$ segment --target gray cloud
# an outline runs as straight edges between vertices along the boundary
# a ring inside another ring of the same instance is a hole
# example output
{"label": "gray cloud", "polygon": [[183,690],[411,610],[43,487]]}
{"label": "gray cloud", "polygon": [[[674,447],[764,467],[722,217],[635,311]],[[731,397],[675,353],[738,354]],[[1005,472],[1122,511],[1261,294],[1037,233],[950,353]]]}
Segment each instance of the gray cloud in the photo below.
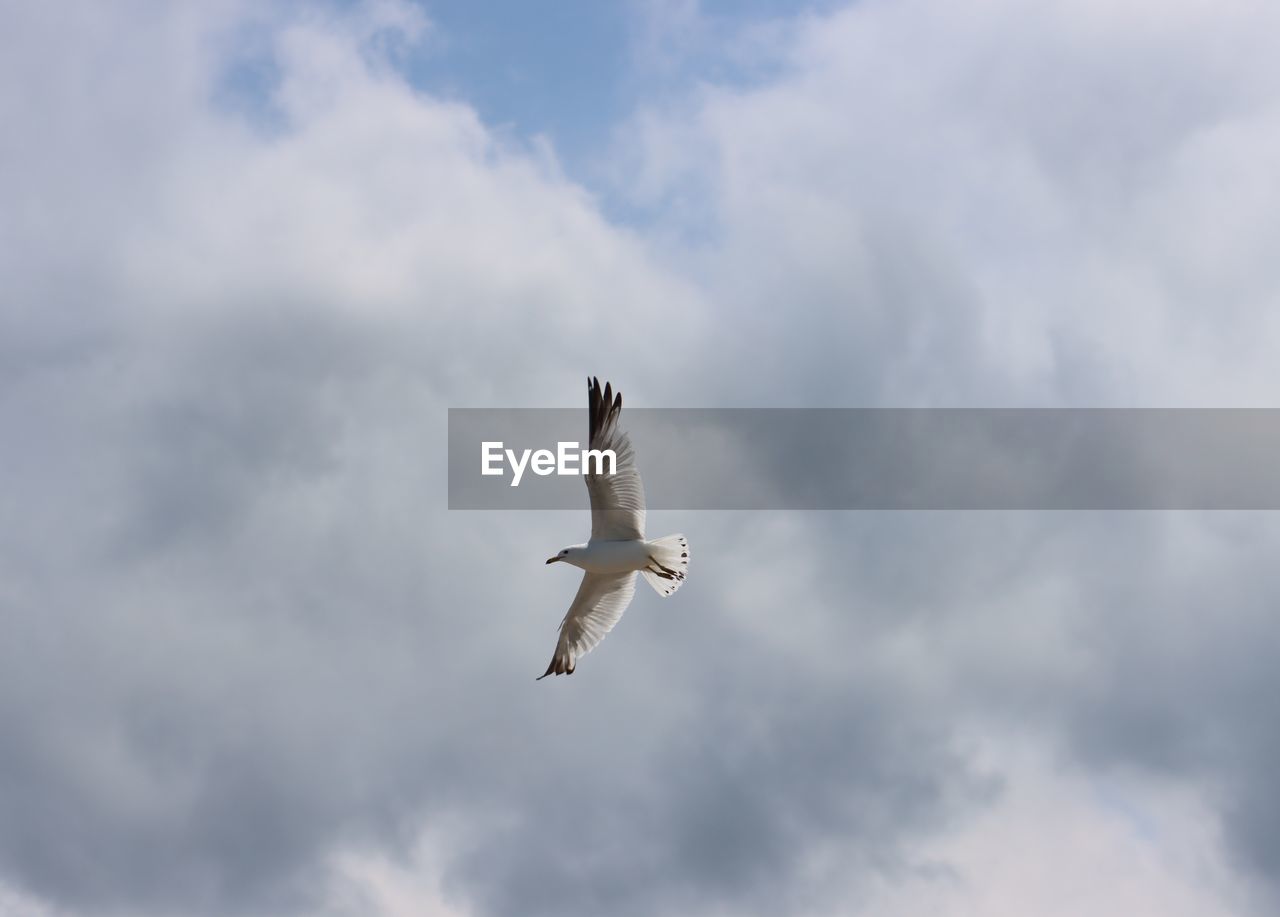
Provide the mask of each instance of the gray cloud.
{"label": "gray cloud", "polygon": [[[1272,523],[1248,514],[658,514],[652,529],[687,531],[697,566],[675,603],[645,595],[573,679],[532,686],[573,583],[540,565],[544,550],[582,537],[583,516],[446,512],[445,408],[484,404],[577,405],[585,372],[608,373],[637,405],[1265,403],[1276,334],[1260,311],[1280,277],[1260,252],[1277,218],[1268,155],[1277,71],[1263,52],[1269,10],[1169,8],[1161,30],[1128,12],[1065,4],[1034,23],[995,3],[957,21],[930,4],[866,5],[793,24],[768,51],[771,79],[750,89],[709,86],[622,129],[635,150],[632,190],[656,212],[644,227],[612,227],[540,147],[498,141],[465,106],[412,93],[387,60],[388,32],[416,28],[397,4],[264,20],[231,3],[211,13],[15,9],[3,51],[5,303],[0,312],[0,629],[0,886],[73,913],[279,914],[337,911],[335,858],[354,850],[404,863],[425,831],[446,898],[473,913],[820,913],[857,907],[864,878],[906,884],[939,870],[921,845],[1000,805],[1003,773],[971,755],[971,735],[1032,741],[1059,753],[1060,767],[1093,775],[1120,768],[1187,787],[1217,815],[1240,880],[1275,886],[1280,819],[1274,791]],[[272,130],[225,107],[225,42],[248,22],[268,37],[279,73]],[[664,205],[691,187],[697,220]]]}

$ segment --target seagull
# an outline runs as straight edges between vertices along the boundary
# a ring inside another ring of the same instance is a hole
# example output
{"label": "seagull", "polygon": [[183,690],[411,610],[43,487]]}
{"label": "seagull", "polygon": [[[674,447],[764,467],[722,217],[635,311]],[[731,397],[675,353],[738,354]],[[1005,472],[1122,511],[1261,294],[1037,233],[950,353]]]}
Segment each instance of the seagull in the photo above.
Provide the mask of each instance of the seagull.
{"label": "seagull", "polygon": [[579,589],[561,623],[555,651],[550,664],[539,680],[549,675],[572,674],[580,657],[593,649],[618,622],[633,597],[637,572],[664,598],[675,593],[686,577],[690,550],[684,534],[669,535],[652,541],[645,539],[645,499],[629,436],[618,428],[623,396],[589,377],[589,450],[612,450],[616,455],[615,473],[584,473],[591,506],[592,524],[590,541],[563,548],[545,564],[564,562],[585,570]]}

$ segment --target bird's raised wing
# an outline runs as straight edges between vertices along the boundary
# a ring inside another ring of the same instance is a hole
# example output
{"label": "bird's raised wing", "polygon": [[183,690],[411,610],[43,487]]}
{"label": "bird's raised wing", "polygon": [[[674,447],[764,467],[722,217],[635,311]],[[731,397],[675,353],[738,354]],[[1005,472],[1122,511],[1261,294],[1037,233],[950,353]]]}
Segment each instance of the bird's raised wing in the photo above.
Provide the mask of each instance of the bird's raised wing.
{"label": "bird's raised wing", "polygon": [[[617,427],[622,405],[622,394],[614,394],[609,384],[605,385],[602,392],[598,379],[589,379],[589,450],[612,450],[616,457],[616,474],[608,475],[606,466],[602,473],[584,473],[592,510],[591,539],[614,540],[644,539],[645,513],[645,497],[629,437]],[[594,463],[588,462],[588,468],[595,468]]]}
{"label": "bird's raised wing", "polygon": [[632,571],[618,574],[585,573],[577,593],[561,624],[559,638],[550,664],[539,680],[551,674],[573,674],[577,660],[596,646],[620,619],[634,595],[636,573]]}

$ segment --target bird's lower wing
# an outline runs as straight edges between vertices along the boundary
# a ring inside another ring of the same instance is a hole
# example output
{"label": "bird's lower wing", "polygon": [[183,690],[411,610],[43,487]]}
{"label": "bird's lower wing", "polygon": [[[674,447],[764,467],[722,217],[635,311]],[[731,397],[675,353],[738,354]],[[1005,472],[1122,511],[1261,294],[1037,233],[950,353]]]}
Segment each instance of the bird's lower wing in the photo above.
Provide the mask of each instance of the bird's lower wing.
{"label": "bird's lower wing", "polygon": [[618,574],[603,574],[585,573],[577,593],[562,623],[554,655],[546,671],[538,680],[552,674],[573,674],[577,660],[596,646],[620,619],[633,597],[635,589],[635,571]]}

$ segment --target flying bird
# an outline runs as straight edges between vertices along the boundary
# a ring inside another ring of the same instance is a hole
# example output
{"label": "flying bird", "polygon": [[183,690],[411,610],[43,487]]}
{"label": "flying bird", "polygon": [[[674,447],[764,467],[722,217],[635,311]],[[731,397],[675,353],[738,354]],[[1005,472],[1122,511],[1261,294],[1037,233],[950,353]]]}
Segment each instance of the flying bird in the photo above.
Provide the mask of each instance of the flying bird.
{"label": "flying bird", "polygon": [[590,463],[584,462],[584,475],[591,505],[592,527],[589,542],[565,547],[545,563],[565,562],[585,570],[579,589],[561,624],[555,651],[547,670],[537,680],[552,674],[572,674],[580,657],[591,651],[618,622],[634,595],[637,572],[663,597],[672,595],[685,580],[690,551],[684,534],[674,534],[650,541],[645,538],[645,498],[629,437],[618,426],[623,397],[593,377],[589,379],[589,450],[612,450],[616,457],[614,475],[599,467],[591,474]]}

